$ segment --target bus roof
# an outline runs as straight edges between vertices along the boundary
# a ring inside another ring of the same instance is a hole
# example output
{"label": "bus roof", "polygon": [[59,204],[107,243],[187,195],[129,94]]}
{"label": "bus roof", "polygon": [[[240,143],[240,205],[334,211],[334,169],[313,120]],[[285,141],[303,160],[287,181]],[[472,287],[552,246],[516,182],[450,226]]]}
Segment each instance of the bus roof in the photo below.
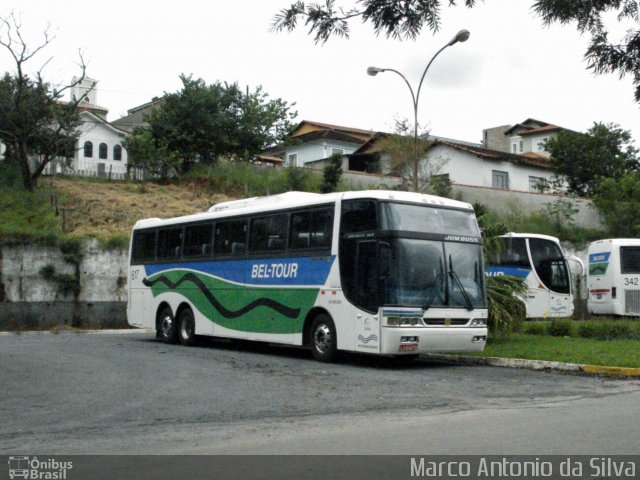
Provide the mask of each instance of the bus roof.
{"label": "bus roof", "polygon": [[636,238],[617,238],[613,239],[604,239],[593,241],[589,246],[589,251],[593,248],[597,248],[608,247],[629,245],[630,246],[636,246],[640,245],[640,239]]}
{"label": "bus roof", "polygon": [[215,204],[205,212],[184,216],[163,219],[153,218],[138,220],[133,229],[150,228],[157,226],[185,223],[248,214],[267,212],[276,210],[334,203],[339,199],[348,199],[369,198],[414,203],[435,206],[472,210],[472,206],[468,203],[431,195],[400,191],[376,190],[363,190],[323,194],[293,191],[275,195],[236,200]]}
{"label": "bus roof", "polygon": [[559,244],[559,239],[556,237],[542,234],[528,233],[521,233],[509,232],[498,237],[505,238],[536,238],[548,240]]}

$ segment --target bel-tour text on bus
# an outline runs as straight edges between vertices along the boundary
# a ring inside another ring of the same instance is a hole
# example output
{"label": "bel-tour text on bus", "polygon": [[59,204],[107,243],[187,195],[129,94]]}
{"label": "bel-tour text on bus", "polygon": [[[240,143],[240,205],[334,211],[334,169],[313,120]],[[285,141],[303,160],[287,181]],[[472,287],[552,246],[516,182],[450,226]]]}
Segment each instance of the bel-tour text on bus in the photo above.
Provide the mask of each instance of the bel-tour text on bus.
{"label": "bel-tour text on bus", "polygon": [[298,263],[262,263],[252,265],[251,278],[265,279],[274,278],[296,278],[298,270]]}

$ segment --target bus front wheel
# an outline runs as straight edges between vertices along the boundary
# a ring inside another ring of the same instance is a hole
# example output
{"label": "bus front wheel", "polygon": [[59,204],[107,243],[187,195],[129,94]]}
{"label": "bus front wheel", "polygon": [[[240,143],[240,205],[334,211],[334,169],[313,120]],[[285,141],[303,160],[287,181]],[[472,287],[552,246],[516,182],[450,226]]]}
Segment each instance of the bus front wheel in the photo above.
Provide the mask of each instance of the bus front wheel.
{"label": "bus front wheel", "polygon": [[166,306],[161,310],[159,317],[159,322],[158,329],[160,338],[163,342],[172,344],[177,343],[178,337],[178,330],[176,325],[176,321],[173,315],[170,307]]}
{"label": "bus front wheel", "polygon": [[321,314],[314,319],[309,330],[309,343],[313,355],[316,360],[327,363],[336,361],[338,353],[337,350],[337,339],[335,325],[331,318],[326,314]]}
{"label": "bus front wheel", "polygon": [[180,313],[178,317],[179,322],[179,340],[182,345],[186,346],[190,346],[194,345],[196,340],[195,329],[195,319],[193,313],[190,308],[184,308]]}

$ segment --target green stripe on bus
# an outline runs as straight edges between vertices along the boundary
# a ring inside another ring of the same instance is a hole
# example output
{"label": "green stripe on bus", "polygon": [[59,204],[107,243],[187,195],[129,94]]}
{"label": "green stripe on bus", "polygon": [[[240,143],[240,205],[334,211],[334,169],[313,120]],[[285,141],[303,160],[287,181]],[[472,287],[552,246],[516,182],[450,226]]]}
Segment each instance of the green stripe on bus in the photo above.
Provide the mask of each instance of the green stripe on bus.
{"label": "green stripe on bus", "polygon": [[162,272],[149,278],[147,282],[151,287],[154,297],[164,293],[173,292],[183,296],[205,317],[220,326],[242,332],[282,334],[301,333],[306,315],[315,303],[319,292],[319,288],[262,288],[234,284],[192,271],[184,270],[174,270],[167,272]]}

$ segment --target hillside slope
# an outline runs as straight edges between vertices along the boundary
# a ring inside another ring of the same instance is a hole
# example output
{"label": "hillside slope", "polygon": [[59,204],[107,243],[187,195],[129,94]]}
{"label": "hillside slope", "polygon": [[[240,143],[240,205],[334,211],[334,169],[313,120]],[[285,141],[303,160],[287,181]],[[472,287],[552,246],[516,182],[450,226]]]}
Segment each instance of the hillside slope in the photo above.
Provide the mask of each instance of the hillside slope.
{"label": "hillside slope", "polygon": [[193,183],[162,185],[150,183],[132,183],[100,182],[88,180],[49,178],[43,180],[42,185],[47,187],[57,194],[58,213],[61,228],[65,234],[106,238],[124,235],[128,236],[134,223],[139,219],[151,217],[164,218],[196,213],[206,211],[211,205],[230,199],[226,195],[214,192],[205,186]]}

